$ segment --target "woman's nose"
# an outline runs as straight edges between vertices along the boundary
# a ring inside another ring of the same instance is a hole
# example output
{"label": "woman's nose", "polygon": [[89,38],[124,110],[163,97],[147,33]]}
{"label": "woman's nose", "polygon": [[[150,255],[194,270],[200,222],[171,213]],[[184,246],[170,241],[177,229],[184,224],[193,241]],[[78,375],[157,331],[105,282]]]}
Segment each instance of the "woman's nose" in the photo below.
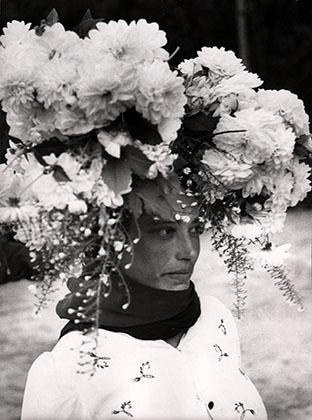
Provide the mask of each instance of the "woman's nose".
{"label": "woman's nose", "polygon": [[196,261],[198,254],[199,250],[198,239],[196,238],[192,238],[188,235],[181,235],[178,239],[176,246],[176,258],[179,260]]}

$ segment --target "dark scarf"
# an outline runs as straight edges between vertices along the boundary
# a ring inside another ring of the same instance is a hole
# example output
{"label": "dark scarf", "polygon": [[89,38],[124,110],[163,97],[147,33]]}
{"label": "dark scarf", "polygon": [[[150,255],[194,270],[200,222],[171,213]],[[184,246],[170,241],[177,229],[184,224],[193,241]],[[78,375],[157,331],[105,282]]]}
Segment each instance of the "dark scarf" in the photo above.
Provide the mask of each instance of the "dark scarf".
{"label": "dark scarf", "polygon": [[[102,297],[100,302],[99,327],[110,331],[126,333],[138,339],[147,340],[168,339],[186,331],[195,324],[200,314],[200,304],[199,299],[192,282],[187,290],[177,291],[170,291],[152,288],[137,282],[128,278],[126,281],[129,288],[131,298],[131,302],[127,309],[122,309],[125,299],[125,295],[123,290],[118,281],[112,281],[112,291],[108,297]],[[80,330],[84,330],[92,325],[85,323],[74,323],[75,315],[67,313],[69,308],[77,309],[79,306],[83,306],[83,297],[76,296],[75,293],[71,293],[58,303],[56,310],[59,316],[70,320],[61,331],[61,337],[71,331]]]}

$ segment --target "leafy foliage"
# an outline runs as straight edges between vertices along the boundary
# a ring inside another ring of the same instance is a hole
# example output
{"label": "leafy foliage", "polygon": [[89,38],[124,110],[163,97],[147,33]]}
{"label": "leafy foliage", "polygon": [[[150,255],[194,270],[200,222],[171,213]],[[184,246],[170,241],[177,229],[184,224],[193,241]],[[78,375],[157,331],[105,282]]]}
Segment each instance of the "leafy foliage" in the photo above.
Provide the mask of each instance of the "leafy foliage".
{"label": "leafy foliage", "polygon": [[245,303],[247,296],[246,282],[247,276],[247,272],[252,269],[252,265],[248,257],[248,252],[244,238],[237,238],[218,229],[214,229],[212,232],[212,244],[215,249],[223,259],[227,267],[228,272],[232,277],[232,283],[233,289],[236,299],[233,310],[233,311],[239,320],[242,316],[245,308]]}
{"label": "leafy foliage", "polygon": [[303,305],[300,297],[294,286],[288,277],[286,267],[279,265],[267,265],[265,268],[271,276],[275,281],[274,285],[280,290],[288,303],[292,304],[297,306],[298,310],[303,310]]}

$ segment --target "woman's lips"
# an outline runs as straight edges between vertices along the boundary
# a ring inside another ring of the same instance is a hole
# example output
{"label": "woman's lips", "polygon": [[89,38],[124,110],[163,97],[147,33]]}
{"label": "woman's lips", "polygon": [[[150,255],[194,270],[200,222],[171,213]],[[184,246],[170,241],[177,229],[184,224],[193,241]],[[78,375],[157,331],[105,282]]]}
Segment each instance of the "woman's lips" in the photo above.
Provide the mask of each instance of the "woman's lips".
{"label": "woman's lips", "polygon": [[192,272],[188,270],[189,271],[180,271],[168,272],[164,274],[164,276],[174,278],[182,278],[180,279],[188,278],[190,277]]}

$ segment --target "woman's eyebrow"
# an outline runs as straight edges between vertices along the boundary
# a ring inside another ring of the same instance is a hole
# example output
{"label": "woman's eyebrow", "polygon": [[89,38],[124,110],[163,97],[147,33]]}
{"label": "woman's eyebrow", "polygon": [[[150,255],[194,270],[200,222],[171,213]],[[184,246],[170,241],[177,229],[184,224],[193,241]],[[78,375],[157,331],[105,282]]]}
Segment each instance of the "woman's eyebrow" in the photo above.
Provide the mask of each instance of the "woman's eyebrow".
{"label": "woman's eyebrow", "polygon": [[183,220],[183,216],[189,216],[189,218],[187,222],[189,224],[201,224],[201,222],[198,215],[193,215],[180,213],[181,218],[179,219],[175,219],[171,218],[165,219],[155,214],[154,215],[148,214],[150,215],[144,214],[146,215],[141,216],[141,221],[142,225],[149,226],[153,225],[156,226],[165,225],[163,224],[169,225],[173,225],[180,224],[187,221]]}
{"label": "woman's eyebrow", "polygon": [[175,220],[171,219],[164,219],[156,215],[150,215],[152,214],[146,215],[146,214],[140,217],[140,224],[143,226],[148,226],[152,225],[157,226],[164,224],[175,224],[176,222]]}
{"label": "woman's eyebrow", "polygon": [[170,224],[176,224],[176,221],[172,220],[161,219],[157,217],[152,218],[151,220],[155,225]]}

